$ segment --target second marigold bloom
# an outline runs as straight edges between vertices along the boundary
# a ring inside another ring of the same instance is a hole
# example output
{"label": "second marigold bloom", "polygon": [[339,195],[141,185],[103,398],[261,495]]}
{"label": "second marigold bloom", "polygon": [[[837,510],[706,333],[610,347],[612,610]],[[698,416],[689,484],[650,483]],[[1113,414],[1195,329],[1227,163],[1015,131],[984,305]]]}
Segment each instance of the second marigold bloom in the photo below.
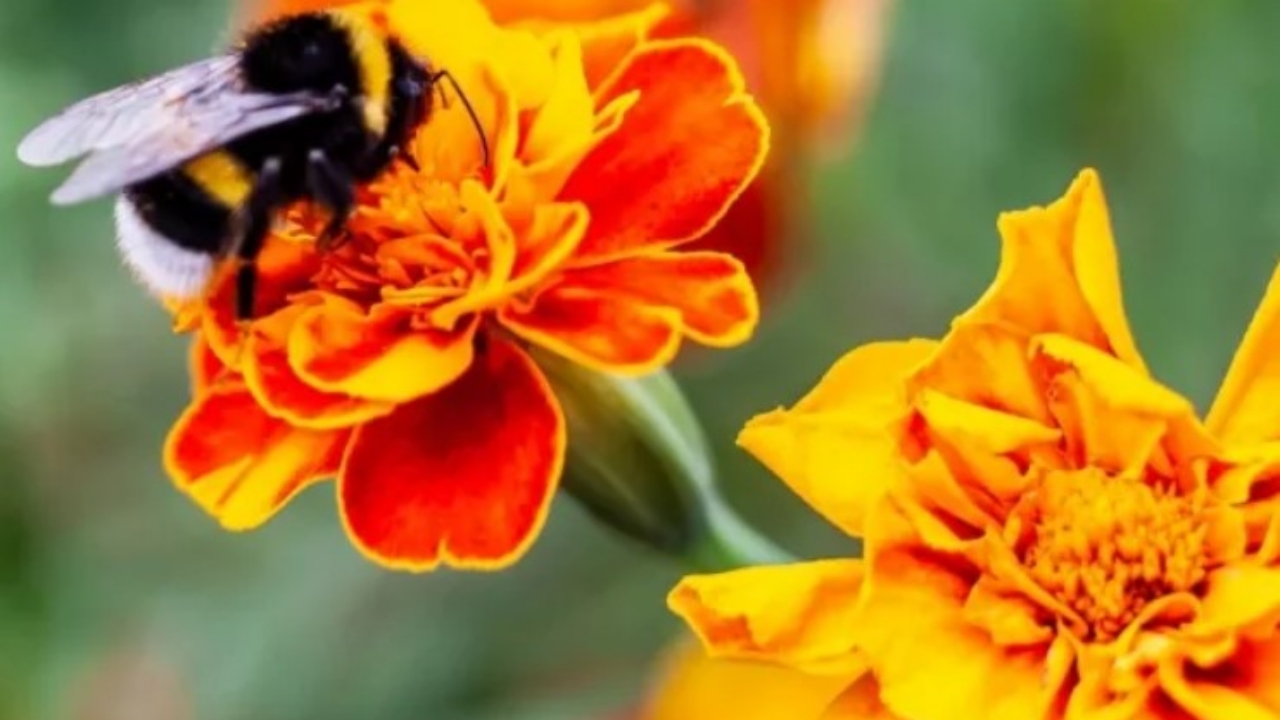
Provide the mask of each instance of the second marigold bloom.
{"label": "second marigold bloom", "polygon": [[231,283],[223,281],[199,307],[181,309],[179,323],[195,331],[193,402],[172,430],[165,464],[179,485],[230,529],[252,528],[266,521],[299,490],[336,475],[341,516],[353,540],[372,559],[392,567],[424,571],[442,563],[465,568],[503,567],[523,553],[541,526],[558,483],[566,447],[564,416],[543,375],[522,348],[534,344],[597,370],[633,374],[655,371],[673,358],[683,337],[719,347],[740,343],[752,333],[758,314],[754,292],[740,263],[727,255],[678,249],[707,231],[757,173],[767,148],[767,126],[728,56],[703,40],[651,41],[646,37],[663,13],[651,10],[604,23],[536,33],[498,28],[473,0],[398,0],[354,9],[369,12],[413,51],[454,75],[478,114],[493,157],[485,168],[476,131],[457,99],[444,100],[407,150],[414,163],[399,163],[362,193],[342,244],[323,253],[314,242],[325,220],[303,205],[292,210],[263,252],[257,318],[243,334],[233,321]]}
{"label": "second marigold bloom", "polygon": [[755,418],[742,433],[741,443],[835,525],[864,541],[865,556],[688,578],[671,595],[671,606],[689,621],[714,654],[769,659],[820,673],[868,669],[825,717],[936,720],[1067,718],[1263,718],[1280,713],[1280,515],[1275,511],[1280,448],[1280,404],[1273,392],[1280,368],[1275,350],[1280,324],[1280,278],[1278,273],[1206,422],[1198,420],[1191,404],[1149,375],[1127,327],[1107,212],[1098,178],[1086,170],[1060,202],[1001,217],[1004,255],[993,286],[940,340],[872,344],[849,353],[797,406]]}

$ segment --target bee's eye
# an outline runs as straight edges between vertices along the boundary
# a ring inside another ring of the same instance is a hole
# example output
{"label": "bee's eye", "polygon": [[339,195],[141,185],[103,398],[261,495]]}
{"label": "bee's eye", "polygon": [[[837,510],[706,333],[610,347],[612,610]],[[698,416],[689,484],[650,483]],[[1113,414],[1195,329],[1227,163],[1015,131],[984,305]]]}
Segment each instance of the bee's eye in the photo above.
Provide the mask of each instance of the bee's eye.
{"label": "bee's eye", "polygon": [[406,77],[397,80],[398,90],[405,95],[412,98],[420,97],[423,93],[423,84],[415,79]]}

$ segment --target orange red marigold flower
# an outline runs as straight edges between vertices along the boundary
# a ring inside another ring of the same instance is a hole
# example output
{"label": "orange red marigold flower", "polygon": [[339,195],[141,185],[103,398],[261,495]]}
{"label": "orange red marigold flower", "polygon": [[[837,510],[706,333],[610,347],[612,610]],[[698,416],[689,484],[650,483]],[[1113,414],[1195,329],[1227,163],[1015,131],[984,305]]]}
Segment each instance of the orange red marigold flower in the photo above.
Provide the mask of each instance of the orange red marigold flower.
{"label": "orange red marigold flower", "polygon": [[1199,421],[1190,402],[1153,379],[1139,355],[1125,319],[1107,210],[1097,175],[1086,170],[1063,198],[1050,206],[1002,215],[1003,259],[991,289],[938,341],[886,342],[860,347],[838,362],[811,393],[794,407],[759,416],[745,427],[739,441],[826,518],[864,543],[865,560],[837,559],[686,578],[669,599],[715,655],[767,659],[818,673],[870,668],[828,711],[827,718],[897,717],[909,720],[1077,718],[1262,718],[1280,715],[1280,494],[1280,405],[1273,392],[1280,375],[1280,272],[1272,282],[1207,420]]}
{"label": "orange red marigold flower", "polygon": [[[806,249],[805,166],[815,156],[840,156],[857,136],[878,85],[886,30],[894,2],[885,0],[668,0],[671,11],[653,26],[651,35],[670,39],[692,35],[703,35],[723,45],[736,58],[751,91],[766,111],[773,129],[773,151],[765,168],[715,229],[699,240],[693,247],[730,253],[742,260],[757,283],[767,291],[776,287]],[[482,0],[498,25],[536,29],[569,23],[596,23],[651,10],[653,0]],[[240,0],[242,17],[256,19],[347,4],[353,0]]]}
{"label": "orange red marigold flower", "polygon": [[336,475],[340,515],[355,544],[371,558],[390,567],[424,571],[442,563],[465,568],[501,567],[520,556],[538,532],[559,479],[566,443],[563,413],[540,372],[523,348],[534,344],[601,371],[636,374],[657,370],[673,358],[684,337],[711,346],[733,346],[751,335],[758,313],[754,291],[740,262],[726,255],[680,249],[712,226],[756,174],[767,149],[767,127],[730,57],[707,40],[649,40],[660,11],[645,11],[607,23],[533,32],[496,27],[475,0],[395,0],[347,9],[370,14],[419,54],[451,72],[476,108],[493,156],[486,169],[474,129],[460,102],[439,108],[408,147],[417,167],[401,162],[362,191],[344,243],[322,254],[313,243],[324,221],[306,206],[295,207],[268,242],[260,263],[262,284],[255,322],[243,335],[232,320],[231,283],[221,282],[199,307],[179,310],[179,325],[198,331],[193,351],[194,400],[172,430],[165,452],[166,467],[181,487],[230,529],[263,524],[301,488]]}

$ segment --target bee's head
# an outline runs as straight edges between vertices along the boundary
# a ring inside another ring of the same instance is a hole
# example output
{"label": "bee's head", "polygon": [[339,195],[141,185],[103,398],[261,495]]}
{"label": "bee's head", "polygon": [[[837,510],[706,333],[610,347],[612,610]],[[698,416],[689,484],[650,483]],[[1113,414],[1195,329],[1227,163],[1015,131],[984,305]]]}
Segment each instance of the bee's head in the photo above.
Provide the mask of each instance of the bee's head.
{"label": "bee's head", "polygon": [[361,73],[358,55],[359,49],[353,47],[350,33],[331,13],[308,13],[289,17],[265,26],[248,36],[242,47],[241,62],[245,80],[253,88],[268,93],[284,93],[310,90],[326,96],[340,86],[354,94],[360,90]]}

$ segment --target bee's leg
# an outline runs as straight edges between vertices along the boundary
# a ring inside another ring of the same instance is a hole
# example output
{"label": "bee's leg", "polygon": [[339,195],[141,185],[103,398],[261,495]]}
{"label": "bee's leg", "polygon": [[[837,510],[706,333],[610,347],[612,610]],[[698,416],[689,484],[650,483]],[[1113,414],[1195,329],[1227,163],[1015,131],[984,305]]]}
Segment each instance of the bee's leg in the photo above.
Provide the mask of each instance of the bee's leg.
{"label": "bee's leg", "polygon": [[321,149],[313,149],[308,156],[307,178],[308,188],[316,200],[328,208],[330,212],[330,219],[317,240],[317,245],[322,252],[336,247],[335,241],[342,231],[354,208],[355,196],[354,182],[350,175],[332,163]]}
{"label": "bee's leg", "polygon": [[231,251],[237,263],[235,279],[235,305],[236,319],[241,322],[251,320],[254,313],[257,278],[256,259],[270,231],[274,213],[281,196],[280,180],[281,164],[279,158],[270,158],[264,164],[256,180],[254,187],[241,210],[241,223]]}

